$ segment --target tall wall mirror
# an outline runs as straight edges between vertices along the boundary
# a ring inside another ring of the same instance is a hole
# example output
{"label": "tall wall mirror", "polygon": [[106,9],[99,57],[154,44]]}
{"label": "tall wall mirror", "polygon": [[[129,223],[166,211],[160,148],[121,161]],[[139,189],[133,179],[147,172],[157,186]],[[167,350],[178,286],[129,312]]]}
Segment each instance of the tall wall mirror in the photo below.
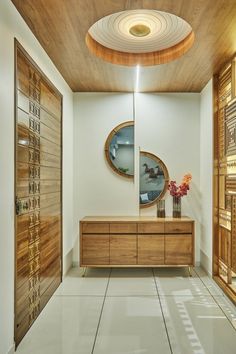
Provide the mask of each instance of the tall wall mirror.
{"label": "tall wall mirror", "polygon": [[111,168],[118,174],[127,178],[134,178],[134,121],[127,121],[115,127],[110,133],[106,141],[105,146],[105,153],[107,161]]}
{"label": "tall wall mirror", "polygon": [[163,161],[155,155],[148,152],[140,151],[140,207],[143,208],[148,207],[152,205],[162,198],[166,192],[168,186],[169,180],[169,176],[168,171]]}

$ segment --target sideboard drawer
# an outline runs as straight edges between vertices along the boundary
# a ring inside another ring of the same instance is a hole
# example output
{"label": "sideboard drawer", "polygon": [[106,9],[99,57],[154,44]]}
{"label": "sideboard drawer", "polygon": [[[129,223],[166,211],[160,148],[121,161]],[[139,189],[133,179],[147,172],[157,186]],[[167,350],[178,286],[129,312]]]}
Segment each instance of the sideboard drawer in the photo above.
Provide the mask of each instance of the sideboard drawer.
{"label": "sideboard drawer", "polygon": [[99,233],[104,234],[109,233],[109,223],[83,223],[82,226],[82,232],[85,234],[95,234]]}
{"label": "sideboard drawer", "polygon": [[110,233],[113,234],[136,234],[137,232],[137,224],[135,223],[111,223],[110,226]]}
{"label": "sideboard drawer", "polygon": [[149,222],[150,223],[139,223],[138,226],[138,233],[141,234],[151,234],[160,233],[164,233],[164,222],[153,223]]}
{"label": "sideboard drawer", "polygon": [[171,233],[192,233],[192,223],[190,222],[166,222],[165,225],[165,232],[166,234]]}

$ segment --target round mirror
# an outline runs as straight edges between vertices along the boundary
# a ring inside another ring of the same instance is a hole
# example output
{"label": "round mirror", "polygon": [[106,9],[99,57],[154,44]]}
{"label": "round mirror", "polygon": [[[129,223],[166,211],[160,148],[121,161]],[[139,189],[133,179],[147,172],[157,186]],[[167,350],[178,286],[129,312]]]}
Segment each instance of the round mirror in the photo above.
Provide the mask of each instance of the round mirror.
{"label": "round mirror", "polygon": [[112,130],[107,139],[105,145],[105,154],[108,162],[111,168],[118,174],[128,178],[133,178],[134,174],[134,121],[129,121],[119,125]]}
{"label": "round mirror", "polygon": [[141,151],[140,154],[140,207],[142,208],[147,207],[152,205],[163,197],[168,187],[169,179],[168,171],[165,165],[162,160],[161,160],[155,155],[148,152]]}

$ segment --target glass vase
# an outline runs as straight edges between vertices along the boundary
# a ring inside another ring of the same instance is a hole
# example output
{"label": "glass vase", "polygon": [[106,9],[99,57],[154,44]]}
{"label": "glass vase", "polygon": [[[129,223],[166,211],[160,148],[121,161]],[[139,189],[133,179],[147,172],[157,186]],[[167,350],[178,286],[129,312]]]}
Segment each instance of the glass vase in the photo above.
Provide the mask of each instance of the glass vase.
{"label": "glass vase", "polygon": [[161,200],[157,201],[157,217],[164,218],[165,218],[165,200]]}
{"label": "glass vase", "polygon": [[175,197],[174,195],[173,200],[173,217],[176,218],[181,218],[181,197]]}

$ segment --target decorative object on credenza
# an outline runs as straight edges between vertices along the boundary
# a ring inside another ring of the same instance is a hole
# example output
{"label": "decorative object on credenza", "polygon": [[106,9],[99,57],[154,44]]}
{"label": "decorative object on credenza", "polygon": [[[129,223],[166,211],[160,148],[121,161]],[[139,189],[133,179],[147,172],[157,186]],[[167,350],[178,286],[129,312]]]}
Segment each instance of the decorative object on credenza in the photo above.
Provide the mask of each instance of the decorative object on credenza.
{"label": "decorative object on credenza", "polygon": [[173,196],[173,209],[172,216],[175,218],[181,218],[181,197],[177,196]]}
{"label": "decorative object on credenza", "polygon": [[107,161],[109,165],[112,169],[114,171],[118,174],[124,177],[129,178],[134,178],[134,121],[127,121],[115,127],[110,133],[106,141],[105,146],[105,153]]}
{"label": "decorative object on credenza", "polygon": [[140,184],[140,207],[143,208],[148,207],[152,205],[161,199],[165,194],[168,187],[169,179],[168,171],[164,163],[160,158],[153,154],[148,152],[140,151],[140,180],[139,178]]}
{"label": "decorative object on credenza", "polygon": [[192,179],[192,175],[189,173],[185,175],[184,176],[180,185],[178,186],[176,185],[176,181],[170,181],[169,186],[168,184],[168,189],[170,192],[170,194],[173,198],[173,217],[178,218],[182,217],[181,216],[181,198],[186,195],[189,189],[189,185]]}
{"label": "decorative object on credenza", "polygon": [[158,200],[157,203],[157,217],[164,218],[165,218],[165,200]]}

